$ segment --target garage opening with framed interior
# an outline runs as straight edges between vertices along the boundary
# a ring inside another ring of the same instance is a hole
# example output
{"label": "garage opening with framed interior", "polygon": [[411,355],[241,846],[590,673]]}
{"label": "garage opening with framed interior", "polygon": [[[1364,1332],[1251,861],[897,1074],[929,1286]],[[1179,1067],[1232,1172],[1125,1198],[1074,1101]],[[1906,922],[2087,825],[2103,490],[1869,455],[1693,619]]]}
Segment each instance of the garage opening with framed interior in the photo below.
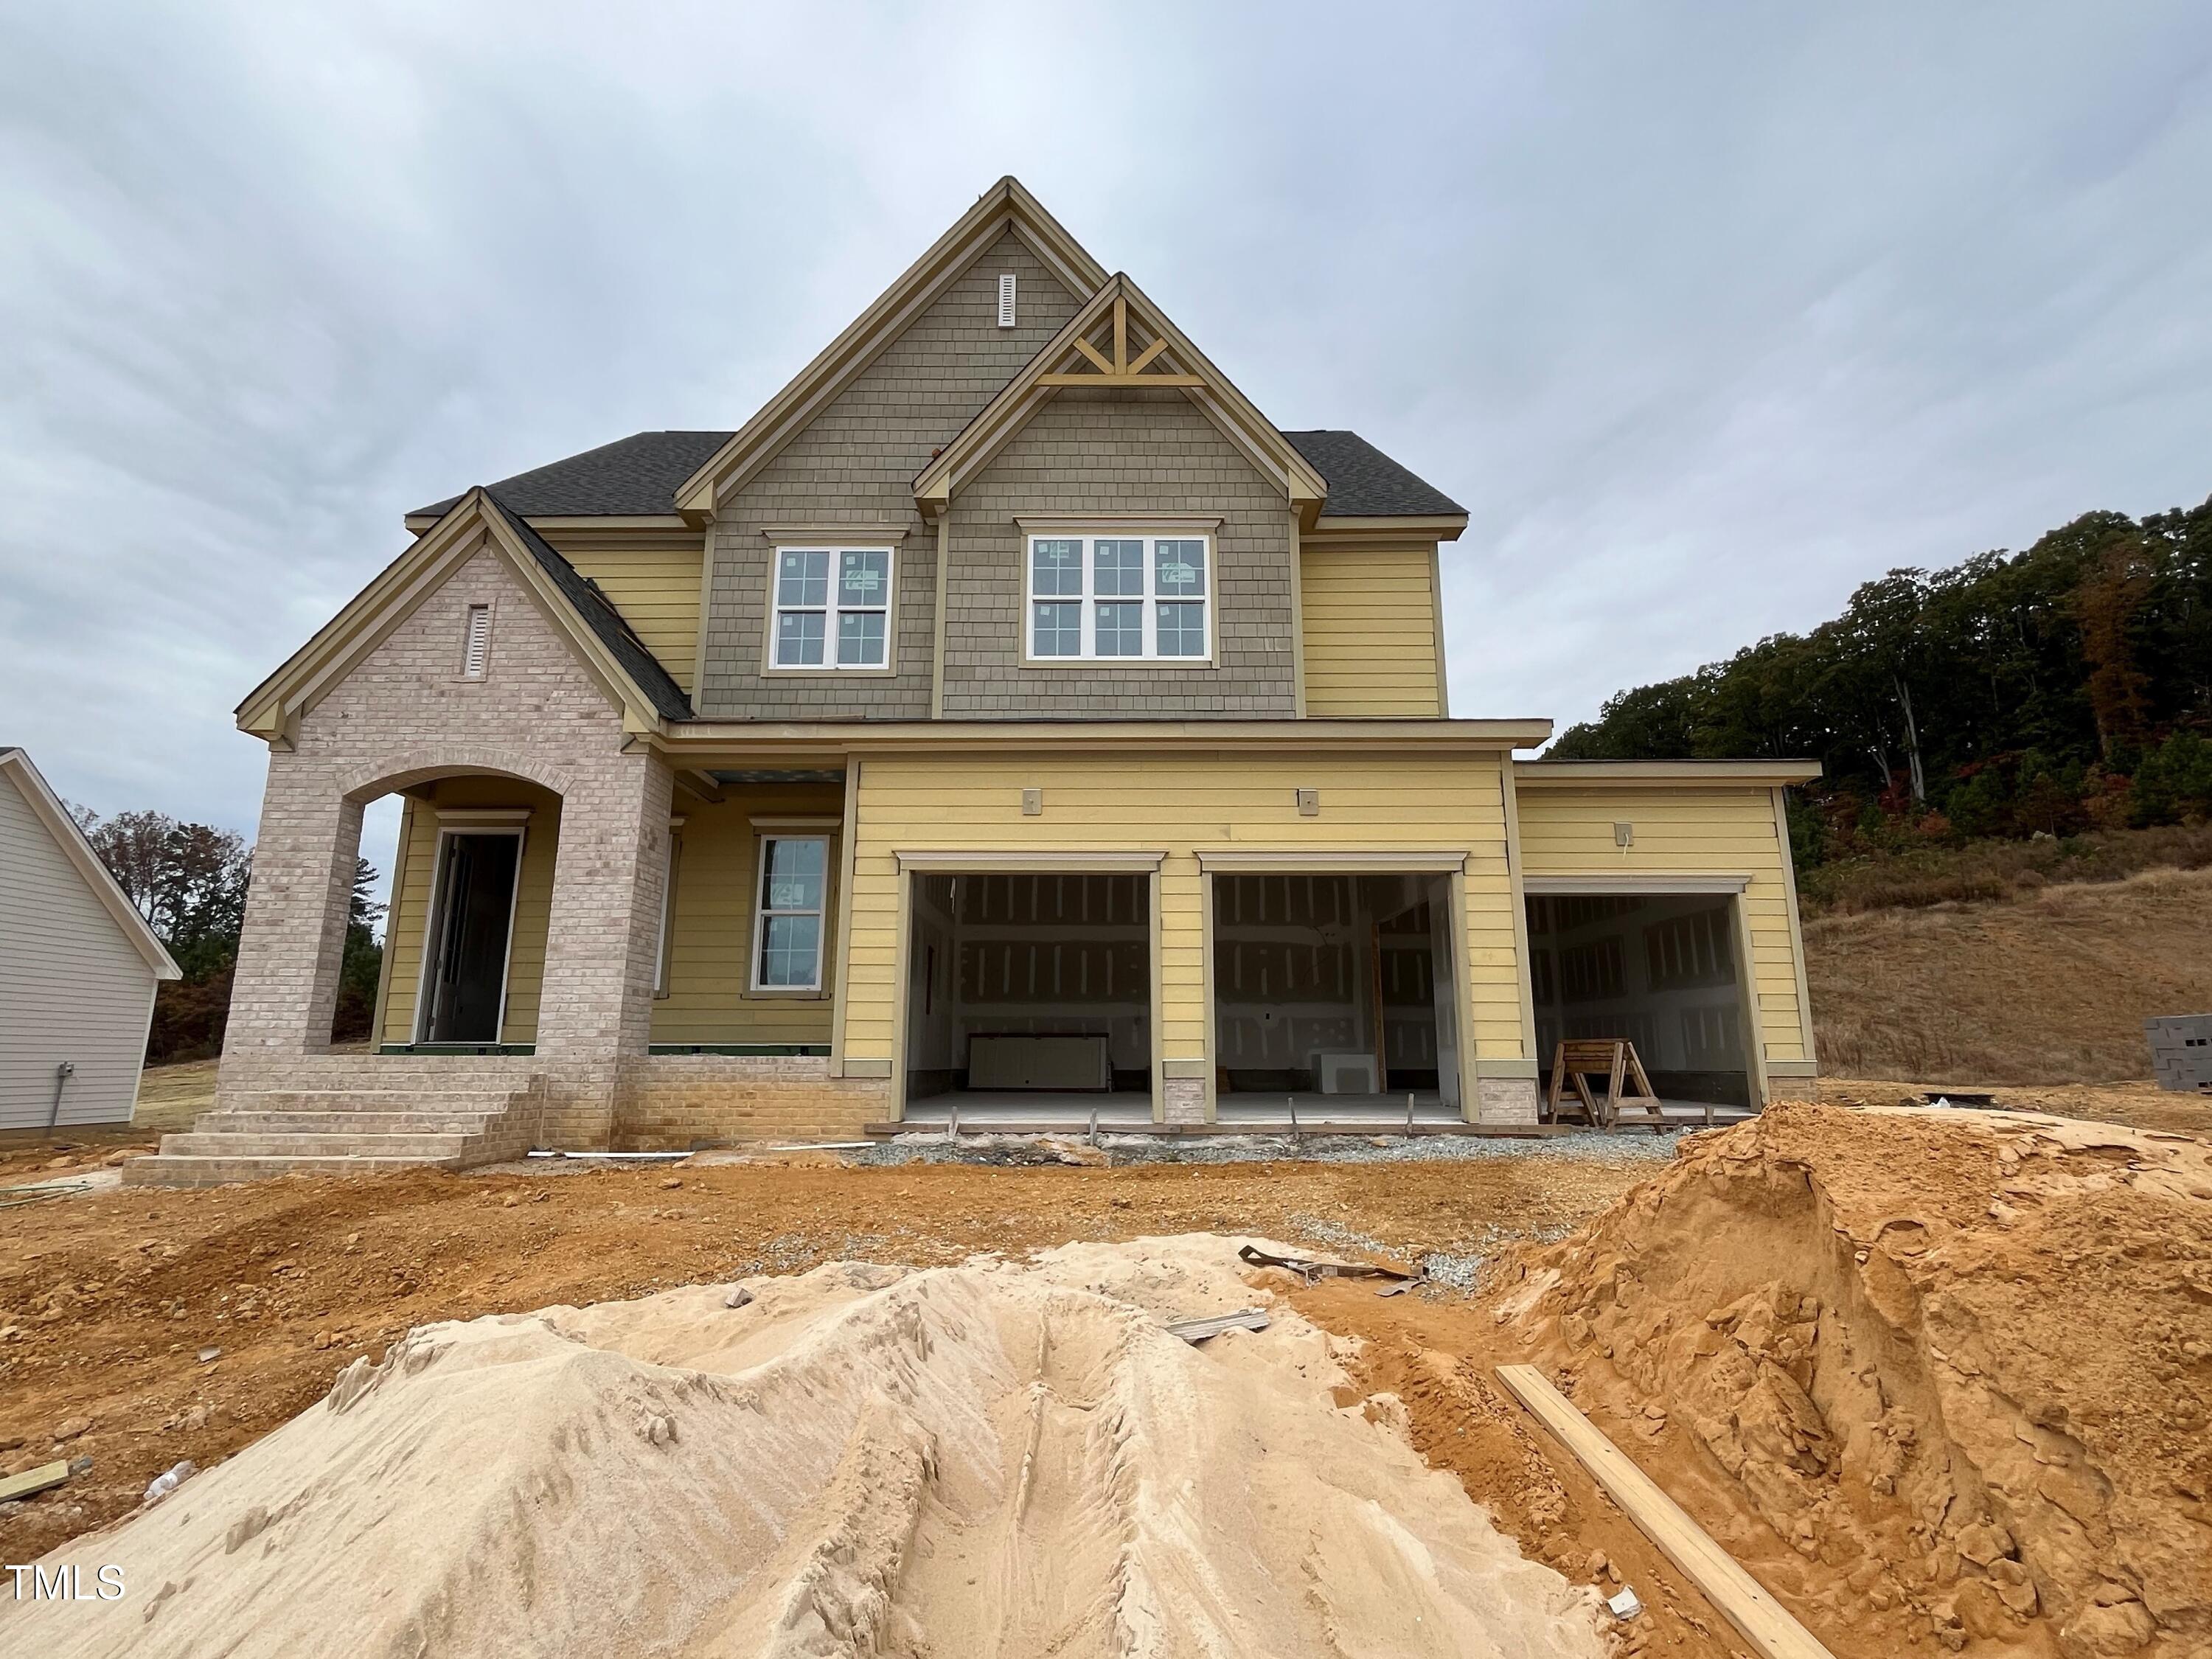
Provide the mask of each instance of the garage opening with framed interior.
{"label": "garage opening with framed interior", "polygon": [[908,1118],[1009,1110],[1151,1118],[1153,1065],[1151,877],[1139,872],[915,873],[910,878],[904,1081]]}

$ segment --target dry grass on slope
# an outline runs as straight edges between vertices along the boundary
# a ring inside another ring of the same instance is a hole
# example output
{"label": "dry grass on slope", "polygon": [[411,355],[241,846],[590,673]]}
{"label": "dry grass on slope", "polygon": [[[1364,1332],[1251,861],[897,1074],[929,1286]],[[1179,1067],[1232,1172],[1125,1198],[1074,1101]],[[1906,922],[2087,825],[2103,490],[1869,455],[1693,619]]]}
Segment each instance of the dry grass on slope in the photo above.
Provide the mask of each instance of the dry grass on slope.
{"label": "dry grass on slope", "polygon": [[2152,1016],[2212,1010],[2212,870],[2147,872],[2118,882],[2049,887],[2006,902],[1874,912],[1808,920],[1804,930],[1816,1041],[1823,1071],[1856,1077],[1995,1085],[2101,1080],[2148,1075],[2142,1020]]}

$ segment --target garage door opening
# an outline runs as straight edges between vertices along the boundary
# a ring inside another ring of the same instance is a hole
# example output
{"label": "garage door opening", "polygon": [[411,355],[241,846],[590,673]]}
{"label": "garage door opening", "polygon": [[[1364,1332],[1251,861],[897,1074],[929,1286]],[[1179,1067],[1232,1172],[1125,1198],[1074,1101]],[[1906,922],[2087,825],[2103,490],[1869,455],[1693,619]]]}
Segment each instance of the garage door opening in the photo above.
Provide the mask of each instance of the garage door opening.
{"label": "garage door opening", "polygon": [[1403,1118],[1410,1101],[1417,1117],[1457,1119],[1460,1115],[1456,1004],[1452,970],[1448,878],[1439,874],[1224,873],[1213,877],[1212,987],[1216,1033],[1218,1115],[1225,1120],[1255,1116],[1333,1119],[1372,1115]]}
{"label": "garage door opening", "polygon": [[1528,896],[1529,968],[1542,1080],[1547,1098],[1557,1044],[1566,1039],[1626,1040],[1632,1043],[1665,1105],[1747,1109],[1754,1106],[1753,1070],[1748,1047],[1753,1030],[1736,945],[1734,895],[1577,894]]}
{"label": "garage door opening", "polygon": [[916,873],[912,880],[904,1054],[907,1117],[984,1123],[994,1116],[1025,1121],[1052,1120],[1150,1121],[1153,1112],[1150,877],[1143,873]]}

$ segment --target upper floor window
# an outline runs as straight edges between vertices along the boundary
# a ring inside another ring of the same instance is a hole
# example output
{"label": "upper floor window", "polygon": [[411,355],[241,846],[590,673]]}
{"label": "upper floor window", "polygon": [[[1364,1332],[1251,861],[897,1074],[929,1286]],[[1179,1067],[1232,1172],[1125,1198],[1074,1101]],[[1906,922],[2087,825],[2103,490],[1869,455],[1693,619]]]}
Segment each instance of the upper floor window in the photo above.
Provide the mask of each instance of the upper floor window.
{"label": "upper floor window", "polygon": [[1210,538],[1186,533],[1173,535],[1030,536],[1028,542],[1027,656],[1033,659],[1208,659],[1212,657]]}
{"label": "upper floor window", "polygon": [[782,547],[776,550],[771,665],[776,669],[883,669],[887,666],[893,554],[889,548],[845,549]]}

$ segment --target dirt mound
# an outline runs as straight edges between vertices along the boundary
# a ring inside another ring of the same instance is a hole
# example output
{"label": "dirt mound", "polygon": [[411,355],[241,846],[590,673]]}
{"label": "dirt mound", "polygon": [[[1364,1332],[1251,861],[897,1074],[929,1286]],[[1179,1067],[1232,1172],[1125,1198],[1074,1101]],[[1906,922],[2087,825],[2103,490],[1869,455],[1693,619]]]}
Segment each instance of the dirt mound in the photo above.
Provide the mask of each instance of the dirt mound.
{"label": "dirt mound", "polygon": [[2212,1651],[2212,1146],[2201,1139],[2066,1120],[1970,1112],[1877,1113],[1787,1104],[1741,1127],[1690,1138],[1678,1163],[1569,1240],[1525,1252],[1494,1317],[1578,1402],[1779,1594],[1887,1653],[1935,1641],[1951,1650],[2179,1659]]}
{"label": "dirt mound", "polygon": [[1186,1346],[1163,1322],[1273,1299],[1243,1281],[1229,1239],[1200,1237],[1060,1248],[1025,1267],[986,1260],[933,1270],[836,1263],[794,1278],[669,1291],[644,1299],[425,1327],[341,1373],[326,1400],[158,1504],[49,1559],[121,1565],[129,1594],[118,1602],[20,1603],[0,1609],[0,1648],[41,1654],[413,1654],[938,1655],[1601,1655],[1593,1596],[1516,1553],[1449,1476],[1430,1471],[1370,1407],[1334,1405],[1342,1346],[1282,1305],[1270,1328]]}
{"label": "dirt mound", "polygon": [[2148,1076],[2149,1055],[2142,1029],[2145,1016],[2212,1008],[2212,870],[2156,870],[2112,883],[2053,886],[2010,900],[1832,916],[1805,922],[1806,966],[1823,1068],[1856,1078],[2006,1085],[2093,1081]]}

